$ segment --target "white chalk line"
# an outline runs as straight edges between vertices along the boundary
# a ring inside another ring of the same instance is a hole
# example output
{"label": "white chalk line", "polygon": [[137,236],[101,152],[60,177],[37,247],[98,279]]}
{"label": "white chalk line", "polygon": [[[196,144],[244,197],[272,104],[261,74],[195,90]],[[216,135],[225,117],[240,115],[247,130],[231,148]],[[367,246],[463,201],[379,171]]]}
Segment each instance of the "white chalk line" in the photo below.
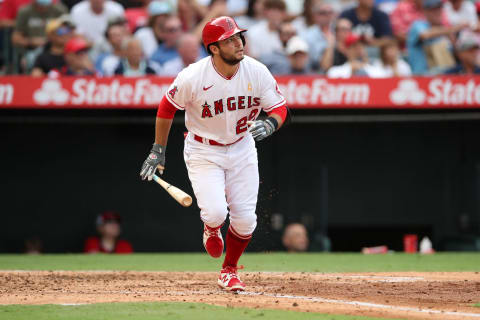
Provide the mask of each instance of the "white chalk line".
{"label": "white chalk line", "polygon": [[[279,294],[264,292],[251,292],[245,291],[243,292],[238,292],[239,295],[254,296],[264,296],[283,299],[294,299],[315,302],[339,304],[349,305],[382,309],[387,309],[399,311],[404,311],[421,313],[438,314],[463,317],[471,317],[480,318],[480,313],[470,313],[460,312],[429,309],[423,309],[412,307],[408,307],[388,305],[357,301],[353,301],[330,299],[318,297],[313,297]],[[136,291],[120,290],[118,291],[104,291],[101,293],[120,294],[142,295],[161,294],[166,294],[172,296],[186,296],[194,294],[204,295],[213,293],[210,291],[196,291],[188,294],[184,292],[178,291],[163,292],[159,291],[152,292]],[[59,304],[62,305],[83,305],[87,303],[79,304]],[[225,291],[219,291],[227,294],[229,293]],[[95,294],[98,292],[93,292],[89,294]]]}
{"label": "white chalk line", "polygon": [[[338,281],[346,280],[351,279],[362,279],[368,282],[372,282],[389,283],[412,282],[423,281],[427,280],[423,277],[417,276],[386,276],[364,275],[354,275],[336,274],[314,273],[309,273],[309,275],[313,275],[315,278],[326,279],[330,280],[331,279]],[[289,276],[300,277],[303,275],[296,273],[274,272],[270,272],[260,272],[263,274],[267,274],[281,276]]]}
{"label": "white chalk line", "polygon": [[422,313],[437,314],[467,317],[475,317],[480,318],[480,313],[471,313],[448,311],[429,309],[427,310],[418,308],[397,306],[355,301],[329,299],[318,297],[299,296],[291,295],[287,295],[270,293],[266,293],[251,292],[246,291],[237,293],[241,295],[258,296],[266,296],[278,298],[290,299],[305,300],[307,301],[318,302],[340,304],[358,306],[375,308],[384,309],[389,309],[399,311],[405,311]]}
{"label": "white chalk line", "polygon": [[[388,309],[398,311],[403,311],[420,313],[437,314],[464,317],[471,317],[480,318],[480,313],[470,313],[429,309],[423,309],[411,307],[396,306],[365,302],[330,299],[318,297],[314,297],[291,295],[269,293],[267,292],[253,292],[246,291],[237,293],[240,295],[251,296],[264,296],[282,299],[292,299],[309,301],[314,302],[328,303],[348,305],[381,309]],[[137,295],[166,294],[172,296],[182,296],[191,295],[193,293],[187,294],[184,292],[178,292],[174,291],[168,292],[154,292],[134,291],[123,290],[119,291],[115,291],[101,292],[104,293],[127,294]],[[66,303],[57,305],[70,306],[86,305],[89,303]],[[193,294],[211,294],[211,291],[195,291]],[[97,292],[87,293],[88,294],[97,294]]]}
{"label": "white chalk line", "polygon": [[[364,279],[368,281],[366,282],[389,282],[387,283],[394,282],[413,282],[422,281],[426,279],[423,277],[406,277],[384,276],[370,276],[364,275],[366,276],[360,275],[341,275],[343,276],[337,276],[337,278],[339,277],[340,279],[344,278],[357,279]],[[330,277],[333,278],[335,277]]]}

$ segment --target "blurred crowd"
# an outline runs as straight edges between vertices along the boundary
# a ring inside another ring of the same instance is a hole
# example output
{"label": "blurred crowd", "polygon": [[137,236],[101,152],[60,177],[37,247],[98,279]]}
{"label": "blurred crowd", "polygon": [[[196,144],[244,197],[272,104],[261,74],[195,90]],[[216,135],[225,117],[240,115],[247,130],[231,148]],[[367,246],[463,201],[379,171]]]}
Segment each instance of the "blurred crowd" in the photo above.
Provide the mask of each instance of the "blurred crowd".
{"label": "blurred crowd", "polygon": [[[208,55],[200,40],[203,27],[212,18],[224,15],[233,16],[241,28],[247,29],[246,53],[262,62],[275,74],[322,74],[334,78],[357,76],[382,78],[395,76],[480,73],[478,12],[480,14],[480,1],[476,3],[469,0],[206,0],[3,0],[0,4],[0,18],[3,74],[7,72],[9,64],[15,63],[15,72],[34,76],[57,75],[102,76],[122,75],[128,77],[155,75],[174,76],[186,66]],[[7,59],[12,55],[11,50],[18,59]]]}

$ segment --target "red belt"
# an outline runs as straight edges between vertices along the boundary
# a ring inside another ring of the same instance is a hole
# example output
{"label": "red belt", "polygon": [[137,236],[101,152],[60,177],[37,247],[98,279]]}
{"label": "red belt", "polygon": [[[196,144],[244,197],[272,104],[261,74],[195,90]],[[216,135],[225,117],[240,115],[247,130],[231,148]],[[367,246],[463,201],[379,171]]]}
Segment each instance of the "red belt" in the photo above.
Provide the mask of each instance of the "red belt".
{"label": "red belt", "polygon": [[243,139],[243,136],[234,142],[229,144],[223,144],[218,142],[214,140],[204,138],[197,135],[193,134],[194,140],[195,140],[201,143],[209,145],[222,146],[229,146],[234,144],[239,141]]}

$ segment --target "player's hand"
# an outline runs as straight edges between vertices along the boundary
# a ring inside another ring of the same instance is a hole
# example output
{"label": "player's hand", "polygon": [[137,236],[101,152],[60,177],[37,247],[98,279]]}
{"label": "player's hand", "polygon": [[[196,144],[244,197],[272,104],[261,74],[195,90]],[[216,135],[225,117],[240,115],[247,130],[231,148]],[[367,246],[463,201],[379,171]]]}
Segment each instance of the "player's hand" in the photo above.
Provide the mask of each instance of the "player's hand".
{"label": "player's hand", "polygon": [[251,121],[246,122],[249,126],[249,130],[255,140],[256,141],[260,141],[271,135],[275,130],[275,127],[273,123],[271,123],[269,119],[264,120],[266,121],[261,120]]}
{"label": "player's hand", "polygon": [[165,163],[165,149],[167,148],[158,144],[154,144],[147,159],[143,163],[140,174],[142,180],[148,179],[149,181],[152,180],[153,176],[158,168],[160,174],[163,174]]}

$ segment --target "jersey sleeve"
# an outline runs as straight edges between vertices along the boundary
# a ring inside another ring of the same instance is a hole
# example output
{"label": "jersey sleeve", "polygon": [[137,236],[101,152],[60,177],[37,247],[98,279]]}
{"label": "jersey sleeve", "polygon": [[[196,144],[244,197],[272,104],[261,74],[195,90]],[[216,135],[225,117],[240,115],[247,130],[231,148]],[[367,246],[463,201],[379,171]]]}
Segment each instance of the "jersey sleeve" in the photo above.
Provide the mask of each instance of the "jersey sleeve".
{"label": "jersey sleeve", "polygon": [[99,240],[97,237],[90,237],[86,239],[84,246],[84,253],[97,253],[101,251],[100,249]]}
{"label": "jersey sleeve", "polygon": [[170,86],[167,91],[165,96],[170,103],[175,107],[180,110],[185,110],[185,106],[187,106],[191,99],[191,84],[186,78],[186,73],[187,69],[185,69],[179,73],[176,78]]}
{"label": "jersey sleeve", "polygon": [[114,252],[120,254],[126,254],[133,253],[133,250],[132,246],[129,241],[123,240],[119,240],[116,245],[115,250]]}
{"label": "jersey sleeve", "polygon": [[286,101],[278,86],[277,82],[265,66],[265,68],[261,76],[260,75],[260,80],[263,85],[262,95],[260,100],[262,108],[265,112],[269,112],[278,107],[285,105]]}

